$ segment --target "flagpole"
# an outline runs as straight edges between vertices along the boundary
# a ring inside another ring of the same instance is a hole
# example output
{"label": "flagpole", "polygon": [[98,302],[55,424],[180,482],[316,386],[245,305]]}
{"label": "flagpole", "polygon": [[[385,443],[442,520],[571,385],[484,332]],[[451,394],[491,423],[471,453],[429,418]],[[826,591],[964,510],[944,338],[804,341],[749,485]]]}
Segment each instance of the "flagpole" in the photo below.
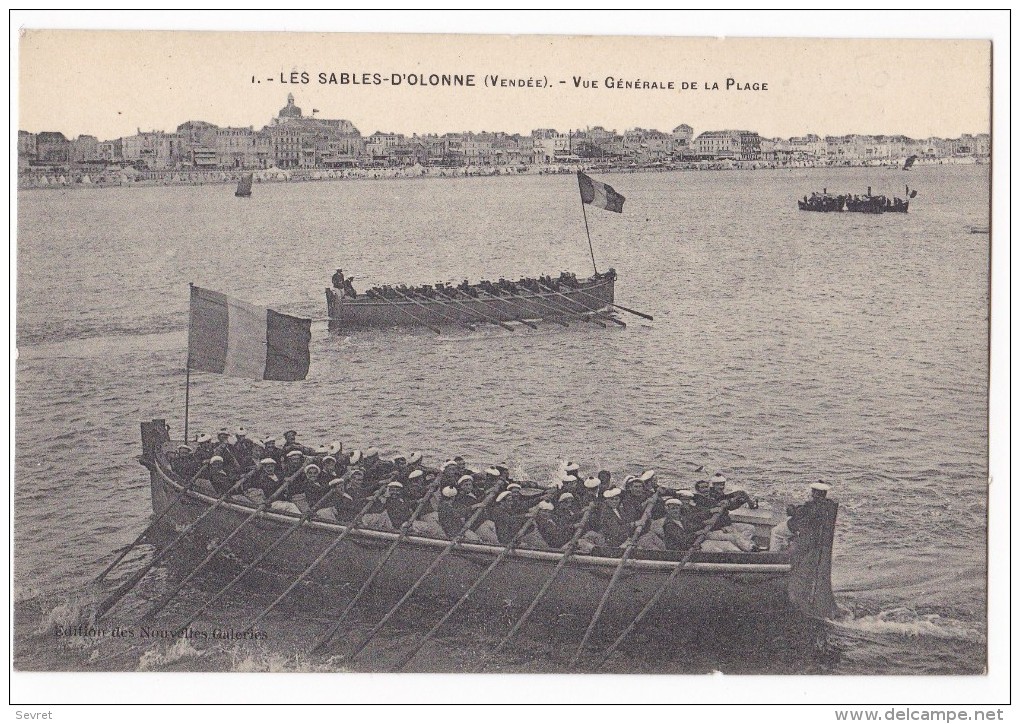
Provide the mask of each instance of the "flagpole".
{"label": "flagpole", "polygon": [[587,237],[595,274],[598,274],[597,266],[595,260],[591,238],[586,215],[585,203],[582,197],[581,203]]}

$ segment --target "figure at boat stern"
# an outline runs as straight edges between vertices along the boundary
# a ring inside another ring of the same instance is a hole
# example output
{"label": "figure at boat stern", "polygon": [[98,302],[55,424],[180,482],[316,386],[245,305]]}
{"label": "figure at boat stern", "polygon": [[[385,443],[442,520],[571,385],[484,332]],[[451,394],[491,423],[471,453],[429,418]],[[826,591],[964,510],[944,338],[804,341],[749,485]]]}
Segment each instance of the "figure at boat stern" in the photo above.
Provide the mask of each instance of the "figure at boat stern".
{"label": "figure at boat stern", "polygon": [[810,498],[805,504],[788,506],[787,513],[790,517],[786,524],[792,534],[791,549],[791,574],[788,587],[789,598],[796,607],[811,616],[819,618],[832,618],[840,613],[832,592],[831,583],[831,555],[838,504],[827,497],[832,486],[822,481],[810,484]]}

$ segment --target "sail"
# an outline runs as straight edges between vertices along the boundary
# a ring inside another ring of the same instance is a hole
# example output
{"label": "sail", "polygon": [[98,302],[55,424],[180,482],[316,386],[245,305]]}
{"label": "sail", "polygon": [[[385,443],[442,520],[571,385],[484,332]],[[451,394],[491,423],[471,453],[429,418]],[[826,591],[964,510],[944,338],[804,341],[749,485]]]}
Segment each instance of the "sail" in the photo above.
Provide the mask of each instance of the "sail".
{"label": "sail", "polygon": [[236,196],[246,197],[251,195],[253,177],[253,173],[247,173],[242,175],[239,181],[235,195]]}
{"label": "sail", "polygon": [[907,158],[903,167],[903,170],[909,170],[913,165],[916,161],[918,157],[916,155],[912,155]]}

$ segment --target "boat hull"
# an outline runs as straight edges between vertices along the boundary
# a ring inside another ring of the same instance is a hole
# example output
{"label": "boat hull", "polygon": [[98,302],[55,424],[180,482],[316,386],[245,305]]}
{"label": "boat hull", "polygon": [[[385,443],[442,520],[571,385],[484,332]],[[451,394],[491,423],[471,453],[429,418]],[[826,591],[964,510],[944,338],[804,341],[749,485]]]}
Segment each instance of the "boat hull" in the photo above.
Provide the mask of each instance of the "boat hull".
{"label": "boat hull", "polygon": [[384,300],[359,296],[353,299],[343,296],[335,289],[326,288],[327,308],[331,331],[368,327],[421,326],[429,325],[503,323],[519,320],[560,319],[607,312],[615,298],[615,279],[611,276],[585,283],[581,290],[563,288],[560,293],[552,292],[541,293],[525,292],[516,295],[495,297],[482,293],[479,298],[462,297],[458,299]]}
{"label": "boat hull", "polygon": [[[690,564],[674,581],[657,606],[655,614],[668,616],[684,612],[777,611],[789,606],[787,595],[788,563],[738,564],[699,562]],[[520,550],[504,560],[471,596],[475,606],[525,609],[548,580],[561,556],[554,551]],[[547,614],[591,614],[605,590],[619,560],[595,556],[576,556],[564,566],[539,607]],[[310,580],[337,591],[338,601],[369,576],[397,535],[379,531],[353,532],[313,570]],[[464,544],[448,555],[417,591],[419,596],[452,600],[466,592],[500,551],[498,546]],[[259,565],[285,583],[297,576],[344,531],[341,525],[318,521],[304,524]],[[447,541],[410,536],[396,549],[374,582],[379,594],[373,598],[395,598],[408,590],[446,545]],[[604,614],[613,617],[633,616],[664,582],[675,562],[631,559],[612,591]],[[250,562],[286,533],[298,518],[274,511],[245,526],[228,544],[232,559]],[[251,507],[228,504],[203,519],[194,530],[192,543],[203,548],[211,541],[224,539],[252,513]],[[166,516],[176,529],[193,524],[213,500],[197,494],[177,506]],[[154,508],[158,515],[181,489],[159,471],[151,472]]]}
{"label": "boat hull", "polygon": [[[753,616],[802,612],[824,618],[832,610],[829,565],[831,554],[831,529],[828,548],[807,557],[784,553],[696,553],[680,573],[669,580],[679,554],[640,550],[628,563],[606,601],[605,616],[632,618],[662,586],[667,586],[650,618],[695,612],[699,615]],[[153,511],[174,527],[193,526],[189,541],[203,551],[210,542],[224,539],[240,526],[228,545],[234,562],[248,563],[272,547],[272,552],[260,562],[260,568],[289,584],[346,531],[343,525],[317,518],[299,525],[299,515],[271,510],[244,524],[255,509],[243,498],[224,504],[204,517],[216,499],[192,489],[174,506],[184,487],[170,472],[162,453],[166,432],[162,419],[143,424],[143,464],[149,469]],[[520,548],[505,558],[471,595],[473,605],[522,610],[532,602],[562,560],[561,551]],[[597,554],[573,556],[563,565],[543,597],[540,608],[544,614],[585,616],[595,610],[619,564],[619,550],[596,550]],[[396,539],[398,534],[379,530],[354,530],[309,573],[308,579],[327,587],[341,603],[355,585],[366,581]],[[443,559],[417,589],[418,596],[451,600],[465,593],[503,549],[497,545],[462,543]],[[448,540],[409,535],[396,547],[375,580],[375,599],[396,598],[410,589],[447,546]],[[789,594],[806,590],[799,601],[792,601]],[[792,562],[797,559],[812,561],[799,567]]]}

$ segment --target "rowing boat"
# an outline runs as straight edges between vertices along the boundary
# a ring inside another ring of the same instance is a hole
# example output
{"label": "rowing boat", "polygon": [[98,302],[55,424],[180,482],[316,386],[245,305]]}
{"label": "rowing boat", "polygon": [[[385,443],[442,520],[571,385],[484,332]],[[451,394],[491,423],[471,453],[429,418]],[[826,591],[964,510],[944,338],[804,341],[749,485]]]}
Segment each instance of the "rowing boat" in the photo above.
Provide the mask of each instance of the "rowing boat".
{"label": "rowing boat", "polygon": [[[819,550],[794,552],[714,553],[698,552],[675,579],[656,608],[655,616],[694,611],[797,612],[824,618],[832,613],[830,574],[832,529],[818,536]],[[191,489],[173,473],[163,451],[171,447],[164,420],[142,423],[142,463],[150,472],[152,510],[179,530],[192,525],[192,540],[203,549],[208,541],[222,540],[253,512],[253,505],[244,498],[234,498],[199,520],[216,502],[213,494]],[[515,608],[528,606],[564,555],[557,550],[520,547],[471,595],[476,605]],[[595,548],[591,553],[571,557],[543,598],[542,607],[553,614],[591,614],[619,562],[620,550]],[[362,528],[354,531],[312,571],[311,580],[339,592],[367,579],[398,533]],[[676,566],[679,553],[638,550],[606,603],[607,616],[632,616],[656,591]],[[421,596],[450,600],[469,589],[489,563],[504,550],[500,545],[461,543],[419,590]],[[265,571],[288,578],[297,575],[346,530],[342,524],[313,517],[260,564]],[[374,582],[381,593],[399,595],[411,587],[420,574],[447,545],[447,540],[410,534],[394,552]],[[249,562],[268,549],[298,520],[298,513],[270,510],[230,540],[230,558]],[[182,501],[171,507],[169,503],[184,494]]]}
{"label": "rowing boat", "polygon": [[583,316],[597,317],[606,314],[613,303],[616,274],[612,272],[582,281],[575,289],[562,284],[559,289],[537,292],[521,289],[515,294],[502,293],[495,295],[479,291],[475,297],[461,292],[452,297],[440,296],[434,299],[420,296],[401,298],[372,298],[362,294],[353,298],[334,288],[326,288],[327,309],[331,331],[368,327],[419,326],[436,326],[448,324],[478,324],[524,320],[567,319]]}

